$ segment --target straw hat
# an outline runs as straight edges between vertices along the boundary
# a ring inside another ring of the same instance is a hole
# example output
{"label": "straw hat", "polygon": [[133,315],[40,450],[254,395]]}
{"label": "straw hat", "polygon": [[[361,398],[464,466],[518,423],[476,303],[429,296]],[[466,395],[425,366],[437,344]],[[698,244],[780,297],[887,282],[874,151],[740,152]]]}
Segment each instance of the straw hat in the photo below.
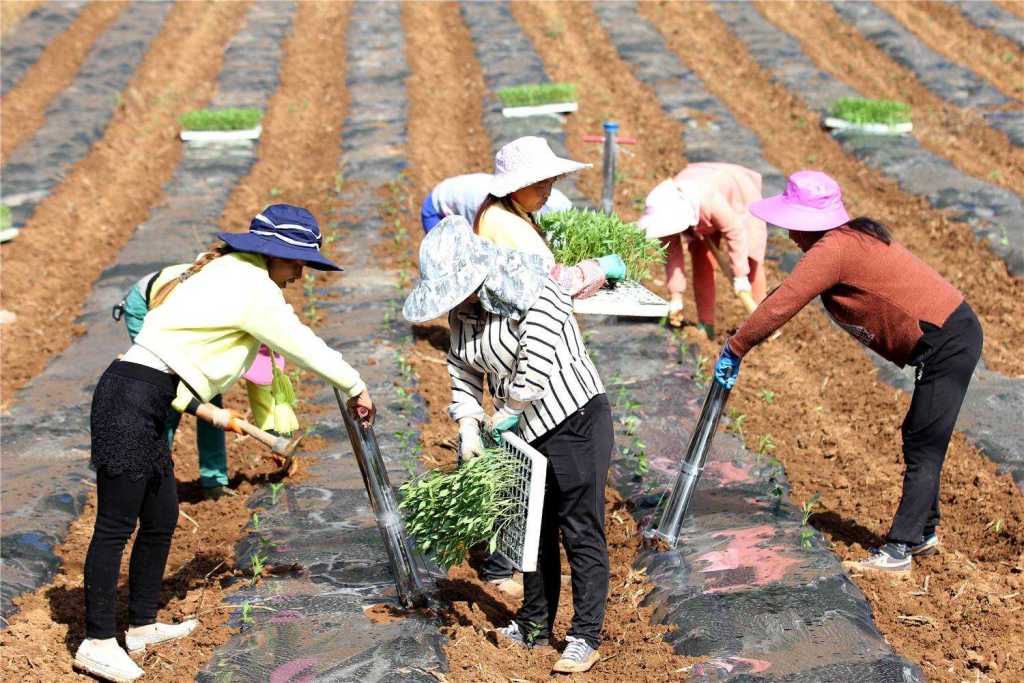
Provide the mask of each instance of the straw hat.
{"label": "straw hat", "polygon": [[576,172],[593,166],[556,156],[545,139],[534,136],[526,136],[508,143],[499,150],[495,158],[495,171],[492,183],[491,194],[501,198],[538,182]]}

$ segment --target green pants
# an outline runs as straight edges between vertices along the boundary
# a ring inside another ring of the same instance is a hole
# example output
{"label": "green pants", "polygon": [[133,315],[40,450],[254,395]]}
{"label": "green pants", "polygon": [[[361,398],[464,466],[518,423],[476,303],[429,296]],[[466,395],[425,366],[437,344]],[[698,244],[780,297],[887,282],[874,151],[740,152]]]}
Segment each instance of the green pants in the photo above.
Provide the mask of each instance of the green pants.
{"label": "green pants", "polygon": [[[200,479],[202,487],[209,488],[228,485],[227,461],[225,437],[225,432],[204,420],[197,420],[196,433],[197,447],[199,456]],[[169,446],[173,447],[173,440],[182,415],[172,408],[167,421],[166,432]],[[218,407],[222,407],[222,397],[218,395],[209,401]]]}

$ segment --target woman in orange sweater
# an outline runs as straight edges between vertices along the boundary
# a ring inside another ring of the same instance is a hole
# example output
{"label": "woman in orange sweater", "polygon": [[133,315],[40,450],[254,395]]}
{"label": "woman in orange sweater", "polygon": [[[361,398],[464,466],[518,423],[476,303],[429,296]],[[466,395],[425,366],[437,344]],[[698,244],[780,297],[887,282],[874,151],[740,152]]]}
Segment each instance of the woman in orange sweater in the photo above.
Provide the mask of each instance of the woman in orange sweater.
{"label": "woman in orange sweater", "polygon": [[861,343],[898,366],[911,365],[917,368],[914,394],[902,430],[905,470],[902,498],[884,544],[854,566],[861,570],[906,572],[912,568],[912,556],[932,554],[938,551],[939,487],[942,466],[962,402],[982,350],[983,336],[979,320],[958,290],[892,238],[885,226],[867,218],[850,219],[843,205],[840,188],[832,178],[818,171],[801,171],[790,176],[785,193],[751,204],[751,213],[786,230],[805,255],[790,275],[770,294],[724,346],[715,369],[715,379],[729,389],[735,383],[742,357],[818,296],[832,319]]}

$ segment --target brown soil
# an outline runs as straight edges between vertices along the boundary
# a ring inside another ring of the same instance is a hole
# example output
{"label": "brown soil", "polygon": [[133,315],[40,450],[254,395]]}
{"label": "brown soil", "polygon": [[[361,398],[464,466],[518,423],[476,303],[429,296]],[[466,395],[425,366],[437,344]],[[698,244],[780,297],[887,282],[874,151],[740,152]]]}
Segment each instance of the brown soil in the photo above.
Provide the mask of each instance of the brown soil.
{"label": "brown soil", "polygon": [[[16,314],[18,320],[3,327],[1,395],[4,406],[11,402],[12,392],[41,371],[51,356],[63,350],[81,330],[74,322],[89,291],[81,284],[93,282],[114,259],[137,225],[145,221],[181,155],[181,144],[177,139],[177,117],[184,111],[204,106],[214,90],[224,47],[238,29],[249,3],[188,2],[175,4],[129,85],[104,135],[85,158],[69,170],[63,182],[39,206],[17,240],[3,246],[2,307]],[[54,249],[55,235],[60,235],[61,249]]]}
{"label": "brown soil", "polygon": [[884,1],[877,4],[895,17],[930,48],[953,62],[966,66],[1009,97],[1020,100],[1024,95],[1024,51],[1015,43],[1001,35],[978,27],[969,21],[955,5],[928,0],[911,3]]}
{"label": "brown soil", "polygon": [[626,220],[635,220],[642,211],[646,194],[660,181],[679,172],[684,165],[682,125],[664,116],[653,91],[646,85],[636,80],[611,43],[601,35],[599,22],[591,6],[584,3],[561,3],[531,2],[511,4],[511,10],[531,40],[534,48],[542,57],[553,80],[585,84],[579,91],[579,111],[570,116],[566,128],[567,147],[575,159],[595,164],[594,168],[585,171],[578,176],[579,189],[596,202],[601,198],[602,144],[583,142],[584,134],[602,134],[602,123],[607,119],[618,121],[622,137],[638,137],[637,145],[621,146],[615,197],[617,210]]}
{"label": "brown soil", "polygon": [[[898,501],[902,477],[898,430],[909,401],[903,393],[880,383],[863,351],[844,336],[815,308],[797,315],[784,329],[782,338],[749,355],[730,407],[746,415],[743,435],[749,448],[757,451],[768,435],[792,485],[792,499],[799,503],[821,492],[820,506],[812,521],[843,559],[857,559],[884,534]],[[917,561],[912,580],[854,577],[871,602],[877,624],[894,649],[922,665],[931,680],[1018,680],[1024,673],[1024,647],[1019,633],[1020,609],[1024,585],[1024,500],[1009,477],[996,474],[994,465],[957,434],[949,450],[942,483],[944,553]],[[951,223],[942,226],[943,241],[927,239],[945,220],[846,156],[825,135],[817,133],[814,117],[760,69],[709,7],[698,3],[642,5],[641,11],[660,28],[670,46],[742,122],[758,132],[768,160],[789,172],[811,162],[837,176],[852,204],[894,225],[900,238],[955,280],[981,308],[991,305],[972,293],[969,275],[1006,271]],[[700,344],[703,354],[714,358],[724,337],[710,343],[689,330],[686,337]],[[768,278],[777,280],[780,274],[771,269]],[[769,401],[761,391],[774,391]]]}
{"label": "brown soil", "polygon": [[[855,214],[872,216],[890,226],[896,237],[962,291],[983,322],[986,336],[985,358],[990,367],[1010,376],[1024,376],[1024,362],[1015,350],[1018,339],[1024,337],[1024,281],[1010,276],[1003,262],[974,237],[968,225],[949,220],[943,213],[932,209],[924,198],[900,190],[897,184],[846,153],[830,135],[820,129],[819,118],[757,64],[724,23],[706,4],[696,2],[677,4],[641,3],[641,12],[653,20],[682,61],[699,74],[710,91],[729,106],[736,119],[758,133],[766,158],[786,173],[809,167],[826,169],[842,186],[847,205]],[[701,22],[702,31],[686,30],[692,20]],[[730,50],[711,49],[712,37]],[[805,11],[813,14],[821,5],[809,2]]]}
{"label": "brown soil", "polygon": [[[925,88],[912,72],[892,59],[844,21],[832,7],[823,3],[757,2],[757,9],[771,22],[797,39],[805,53],[818,67],[869,97],[893,99],[911,104],[915,136],[927,150],[950,161],[963,172],[1006,188],[1018,194],[1024,194],[1024,151],[1012,145],[1004,133],[988,126],[977,110],[956,108]],[[967,65],[974,66],[993,54],[976,44],[977,55]]]}
{"label": "brown soil", "polygon": [[[330,210],[338,146],[322,144],[325,139],[338,140],[348,102],[345,91],[325,89],[318,75],[346,68],[346,49],[344,40],[351,4],[306,2],[299,5],[293,31],[284,46],[280,88],[270,101],[256,165],[232,195],[220,224],[226,229],[247,225],[248,218],[267,203],[269,195],[304,205],[324,220]],[[263,455],[266,450],[247,439],[229,439],[229,468],[238,496],[225,496],[216,501],[203,500],[199,484],[193,420],[185,418],[176,443],[176,474],[180,488],[181,510],[199,524],[198,530],[183,516],[173,542],[164,585],[162,620],[185,618],[198,613],[203,626],[192,637],[149,653],[144,663],[148,679],[174,681],[191,679],[207,664],[215,648],[227,641],[235,631],[227,624],[232,608],[223,603],[225,596],[239,585],[227,586],[230,581],[251,578],[247,567],[236,567],[234,549],[252,515],[246,501],[255,488],[280,476],[266,477],[275,467]],[[78,677],[70,673],[73,652],[84,635],[82,608],[82,564],[90,538],[95,511],[93,499],[58,551],[64,565],[54,581],[17,601],[20,610],[0,637],[5,680],[66,680]],[[229,395],[227,402],[243,412],[247,407],[244,391],[236,386]],[[304,311],[302,287],[291,287],[285,295],[297,310]],[[306,439],[302,445],[302,463],[318,448],[318,439]],[[319,409],[305,403],[299,412],[302,423],[310,422]],[[311,107],[294,107],[295,102],[310,101]],[[303,468],[288,482],[301,481]],[[299,390],[305,399],[311,390],[306,386]],[[332,242],[327,248],[340,250],[340,242]]]}
{"label": "brown soil", "polygon": [[5,35],[12,29],[26,16],[37,7],[42,4],[43,0],[3,0],[0,4],[0,35]]}
{"label": "brown soil", "polygon": [[31,137],[45,120],[44,113],[51,100],[72,82],[96,40],[117,18],[127,6],[127,2],[94,2],[86,6],[67,30],[53,40],[15,86],[3,97],[0,109],[0,118],[3,122],[3,132],[0,138],[0,164],[4,163],[11,152]]}
{"label": "brown soil", "polygon": [[1024,4],[1019,0],[995,0],[995,3],[1003,9],[1011,13],[1024,18]]}
{"label": "brown soil", "polygon": [[[411,163],[409,182],[393,190],[388,209],[398,209],[405,234],[417,236],[400,241],[388,240],[383,257],[402,269],[415,270],[420,230],[417,209],[421,198],[443,177],[491,167],[490,144],[481,124],[481,107],[486,91],[469,35],[455,4],[412,3],[402,6],[408,44],[406,54],[412,72],[406,84],[410,103],[408,155]],[[623,503],[612,497],[607,521],[613,574],[602,655],[606,663],[600,663],[585,680],[664,680],[665,673],[683,669],[696,660],[674,656],[663,638],[668,628],[651,625],[650,610],[636,606],[650,588],[642,574],[633,572],[633,561],[641,540]],[[474,571],[465,563],[449,572],[449,582],[443,589],[453,608],[444,615],[449,643],[444,647],[451,668],[450,679],[456,681],[542,680],[550,675],[550,666],[558,656],[552,647],[528,653],[495,644],[488,632],[507,623],[516,606],[504,600],[492,586],[478,580]],[[445,322],[440,320],[413,328],[416,342],[411,358],[418,382],[417,390],[427,403],[429,420],[423,427],[424,462],[429,468],[454,462],[451,440],[456,432],[444,409],[450,401],[449,381],[444,359],[448,341]],[[564,635],[571,611],[571,598],[564,596],[555,632]],[[446,111],[435,106],[438,89],[448,94]]]}

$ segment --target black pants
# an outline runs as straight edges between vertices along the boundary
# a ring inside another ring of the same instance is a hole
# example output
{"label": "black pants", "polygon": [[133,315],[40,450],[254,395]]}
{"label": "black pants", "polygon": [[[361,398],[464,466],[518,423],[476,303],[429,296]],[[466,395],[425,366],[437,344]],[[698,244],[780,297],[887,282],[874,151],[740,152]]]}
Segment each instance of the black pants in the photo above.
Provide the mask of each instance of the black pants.
{"label": "black pants", "polygon": [[886,540],[911,545],[921,542],[926,531],[932,533],[940,521],[939,494],[941,471],[952,434],[973,372],[981,355],[983,340],[982,328],[971,307],[965,301],[951,315],[941,328],[922,322],[924,333],[909,363],[917,366],[916,384],[910,407],[902,426],[903,448],[905,471],[902,496],[890,530]]}
{"label": "black pants", "polygon": [[178,496],[172,468],[166,465],[167,445],[164,434],[167,407],[174,395],[176,378],[152,369],[128,363],[114,363],[100,379],[93,399],[92,428],[93,460],[97,470],[97,517],[84,568],[86,621],[86,638],[104,639],[114,637],[116,632],[115,612],[117,587],[123,550],[138,522],[139,528],[129,564],[129,619],[132,626],[148,625],[156,620],[163,573],[178,517]]}
{"label": "black pants", "polygon": [[568,634],[586,640],[591,647],[598,648],[604,620],[609,578],[609,564],[604,525],[605,487],[613,444],[612,419],[607,397],[601,393],[572,414],[553,430],[531,444],[549,459],[537,571],[524,574],[524,602],[516,617],[520,630],[535,637],[548,637],[555,622],[561,586],[560,531],[571,570],[574,614]]}

